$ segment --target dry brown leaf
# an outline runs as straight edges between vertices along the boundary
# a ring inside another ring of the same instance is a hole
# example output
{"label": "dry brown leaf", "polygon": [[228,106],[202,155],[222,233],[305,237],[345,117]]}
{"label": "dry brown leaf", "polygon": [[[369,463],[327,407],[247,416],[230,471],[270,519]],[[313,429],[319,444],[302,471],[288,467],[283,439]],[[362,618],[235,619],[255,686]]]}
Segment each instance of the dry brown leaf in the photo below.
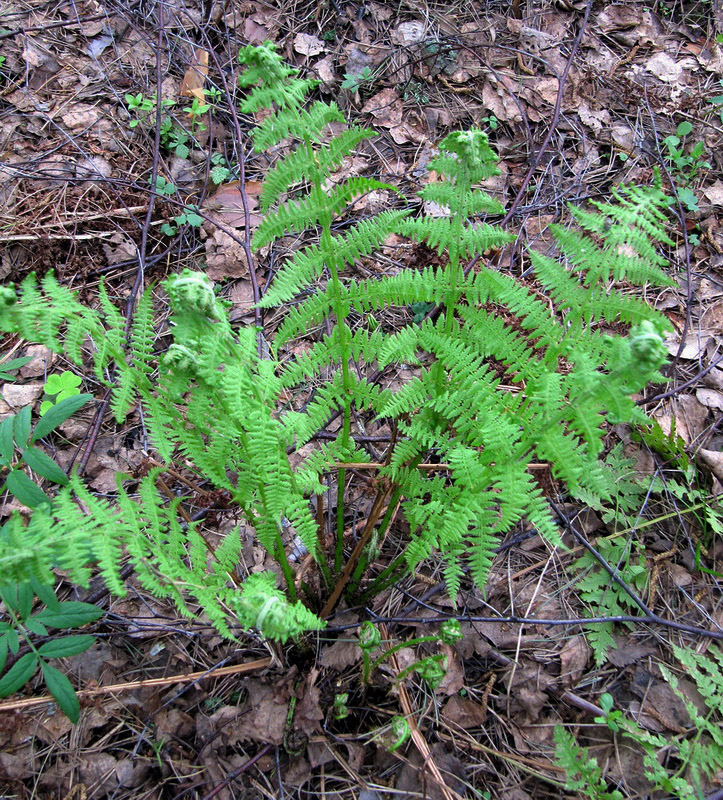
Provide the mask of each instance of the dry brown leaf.
{"label": "dry brown leaf", "polygon": [[313,56],[325,51],[326,47],[323,41],[316,36],[304,33],[298,33],[294,38],[294,49],[296,52],[306,56]]}
{"label": "dry brown leaf", "polygon": [[700,449],[696,454],[698,459],[715,477],[719,481],[723,484],[723,452]]}
{"label": "dry brown leaf", "polygon": [[208,75],[209,55],[207,51],[202,49],[197,49],[194,54],[194,58],[193,62],[186,70],[181,85],[179,95],[182,97],[195,97],[201,101],[205,101],[205,95],[204,86]]}
{"label": "dry brown leaf", "polygon": [[378,126],[390,128],[402,125],[403,109],[402,102],[397,95],[396,91],[391,88],[387,88],[368,99],[362,108],[362,112],[371,114],[375,119]]}
{"label": "dry brown leaf", "polygon": [[614,638],[618,646],[610,650],[608,654],[608,660],[615,666],[623,668],[637,661],[652,655],[656,652],[655,647],[649,644],[640,644],[633,638],[619,636]]}
{"label": "dry brown leaf", "polygon": [[561,672],[560,676],[564,687],[569,688],[576,686],[583,674],[589,658],[590,650],[583,635],[576,635],[567,641],[560,652]]}
{"label": "dry brown leaf", "polygon": [[326,646],[322,651],[319,659],[322,666],[339,670],[340,671],[361,661],[361,651],[356,638],[350,640],[338,640],[330,646]]}
{"label": "dry brown leaf", "polygon": [[442,644],[440,650],[447,656],[447,669],[444,677],[442,681],[435,691],[442,694],[451,695],[457,694],[464,687],[464,669],[458,653],[453,648],[446,644]]}
{"label": "dry brown leaf", "polygon": [[486,708],[481,704],[470,699],[455,695],[450,698],[442,711],[442,719],[449,723],[460,727],[466,730],[483,726],[486,720],[487,714]]}

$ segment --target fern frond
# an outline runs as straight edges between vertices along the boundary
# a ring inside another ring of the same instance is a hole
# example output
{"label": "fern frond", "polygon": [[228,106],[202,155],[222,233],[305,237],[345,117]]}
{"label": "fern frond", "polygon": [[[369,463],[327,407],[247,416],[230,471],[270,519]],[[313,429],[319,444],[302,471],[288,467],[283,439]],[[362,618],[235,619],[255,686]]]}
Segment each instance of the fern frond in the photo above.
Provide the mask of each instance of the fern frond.
{"label": "fern frond", "polygon": [[362,220],[342,235],[332,237],[333,251],[329,253],[322,245],[314,245],[297,252],[290,261],[286,262],[274,279],[273,285],[258,305],[262,308],[269,308],[287,301],[293,297],[319,277],[329,258],[333,258],[338,267],[355,264],[358,259],[373,252],[396,228],[396,223],[406,215],[406,211],[383,212],[369,220]]}
{"label": "fern frond", "polygon": [[[252,136],[255,148],[259,151],[265,151],[289,137],[303,138],[309,141],[317,142],[321,141],[325,127],[334,122],[345,122],[344,116],[338,107],[333,103],[316,102],[307,110],[301,110],[296,106],[291,104],[265,120],[262,124],[252,131]],[[264,93],[264,99],[272,102],[267,102],[266,107],[271,107],[274,101],[274,90],[272,89]]]}
{"label": "fern frond", "polygon": [[308,175],[316,171],[322,174],[329,174],[340,167],[345,157],[350,154],[361,141],[376,135],[372,130],[351,127],[332,138],[329,143],[316,149],[312,157],[306,148],[300,147],[275,164],[264,179],[260,200],[261,211],[267,211],[280,195],[293,186],[308,180]]}

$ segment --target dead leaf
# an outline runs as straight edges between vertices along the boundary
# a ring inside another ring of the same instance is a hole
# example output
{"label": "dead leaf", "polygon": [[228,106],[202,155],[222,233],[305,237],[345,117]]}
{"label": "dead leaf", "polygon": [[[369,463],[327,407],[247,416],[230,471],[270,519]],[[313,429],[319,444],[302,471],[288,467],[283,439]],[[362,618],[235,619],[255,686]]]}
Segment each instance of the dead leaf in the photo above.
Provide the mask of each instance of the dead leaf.
{"label": "dead leaf", "polygon": [[467,730],[474,728],[482,727],[486,721],[487,713],[487,709],[481,704],[470,699],[454,695],[448,701],[441,713],[443,719],[449,723],[458,726]]}
{"label": "dead leaf", "polygon": [[338,640],[330,646],[326,646],[322,651],[319,659],[322,666],[335,669],[341,671],[357,663],[361,660],[361,651],[356,638],[349,640]]}
{"label": "dead leaf", "polygon": [[[214,217],[217,222],[231,228],[241,228],[245,226],[245,215],[243,205],[243,198],[239,189],[240,181],[234,181],[221,184],[213,194],[209,196],[202,206],[202,210],[214,212]],[[247,181],[244,188],[249,211],[254,212],[258,206],[258,200],[263,184],[259,181]],[[250,224],[252,228],[256,227],[262,219],[259,215],[251,214]]]}
{"label": "dead leaf", "polygon": [[22,354],[26,357],[31,357],[32,360],[22,367],[20,369],[18,374],[24,379],[36,377],[45,376],[55,360],[55,355],[46,347],[42,345],[29,345],[24,350]]}
{"label": "dead leaf", "polygon": [[391,32],[391,41],[395,44],[406,47],[416,44],[424,40],[425,37],[426,27],[424,23],[420,21],[409,21],[402,23]]}
{"label": "dead leaf", "polygon": [[723,452],[700,449],[696,454],[699,461],[706,466],[717,479],[719,481],[723,483]]}
{"label": "dead leaf", "polygon": [[696,390],[696,398],[700,403],[708,408],[715,409],[723,412],[723,392],[712,389],[702,388]]}
{"label": "dead leaf", "polygon": [[719,179],[714,183],[701,190],[703,193],[713,206],[723,206],[723,182]]}
{"label": "dead leaf", "polygon": [[616,648],[610,650],[608,654],[608,660],[615,666],[623,668],[637,661],[654,654],[656,650],[654,646],[647,644],[641,644],[630,638],[626,638],[619,636],[614,638],[617,644]]}
{"label": "dead leaf", "polygon": [[207,51],[202,49],[197,49],[194,54],[194,60],[186,70],[182,81],[179,93],[181,97],[194,97],[203,102],[205,98],[204,86],[208,75],[209,55]]}
{"label": "dead leaf", "polygon": [[362,112],[371,114],[376,120],[378,125],[389,128],[396,127],[402,124],[403,108],[402,103],[395,90],[391,88],[387,88],[368,99],[362,108]]}
{"label": "dead leaf", "polygon": [[569,688],[576,686],[583,674],[589,659],[590,650],[583,635],[576,635],[567,641],[560,652],[561,672],[560,676],[564,687]]}
{"label": "dead leaf", "polygon": [[[416,800],[421,796],[431,800],[442,800],[445,796],[441,788],[434,780],[425,766],[421,755],[415,747],[411,752],[400,773],[396,783],[396,790],[406,794],[394,795],[400,800]],[[465,794],[466,771],[461,761],[447,750],[443,744],[438,742],[430,746],[431,758],[439,769],[448,788],[461,795]]]}
{"label": "dead leaf", "polygon": [[297,702],[294,713],[294,729],[303,731],[308,737],[320,731],[320,721],[325,717],[320,707],[320,690],[314,685],[319,673],[318,669],[312,668],[303,686],[301,699]]}
{"label": "dead leaf", "polygon": [[21,385],[12,383],[5,384],[2,388],[2,397],[9,406],[14,409],[20,408],[34,403],[43,392],[44,383],[40,382]]}
{"label": "dead leaf", "polygon": [[272,39],[270,32],[270,28],[267,23],[268,19],[263,15],[259,14],[247,18],[244,22],[244,38],[250,44],[260,44],[267,40]]}
{"label": "dead leaf", "polygon": [[323,41],[317,37],[309,34],[299,33],[294,37],[294,50],[299,53],[306,56],[313,56],[325,51],[326,47]]}
{"label": "dead leaf", "polygon": [[93,125],[100,119],[102,112],[101,107],[78,103],[74,103],[72,108],[62,115],[61,119],[64,125],[73,130],[90,128]]}

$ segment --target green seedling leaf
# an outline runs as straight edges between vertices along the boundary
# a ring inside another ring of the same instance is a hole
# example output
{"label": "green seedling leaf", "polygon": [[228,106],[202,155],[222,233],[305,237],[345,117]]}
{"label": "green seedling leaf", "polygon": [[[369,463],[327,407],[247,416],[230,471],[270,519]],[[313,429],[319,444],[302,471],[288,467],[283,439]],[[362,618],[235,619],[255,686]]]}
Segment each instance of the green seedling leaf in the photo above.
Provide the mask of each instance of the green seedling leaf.
{"label": "green seedling leaf", "polygon": [[81,378],[70,371],[64,371],[63,373],[50,375],[45,385],[44,390],[45,394],[50,395],[55,395],[65,391],[77,389],[81,384]]}
{"label": "green seedling leaf", "polygon": [[50,497],[37,486],[22,470],[16,469],[9,473],[6,480],[5,487],[10,492],[24,505],[30,508],[37,508],[45,504],[49,505],[51,501]]}
{"label": "green seedling leaf", "polygon": [[3,670],[6,662],[9,648],[8,643],[8,638],[5,633],[4,635],[0,636],[0,672]]}
{"label": "green seedling leaf", "polygon": [[14,416],[10,416],[0,423],[0,456],[4,466],[10,466],[15,449],[14,442]]}
{"label": "green seedling leaf", "polygon": [[692,124],[688,121],[682,121],[678,126],[676,132],[679,137],[685,136],[692,132],[693,128]]}
{"label": "green seedling leaf", "polygon": [[25,582],[21,583],[12,583],[4,585],[0,587],[0,597],[4,603],[18,615],[21,620],[25,620],[31,612],[34,594],[29,583]]}
{"label": "green seedling leaf", "polygon": [[18,653],[20,641],[19,639],[19,635],[16,629],[10,628],[5,634],[7,639],[10,652],[14,655]]}
{"label": "green seedling leaf", "polygon": [[47,435],[71,416],[90,400],[93,398],[93,395],[85,393],[62,400],[46,413],[38,423],[33,431],[32,442],[35,442]]}
{"label": "green seedling leaf", "polygon": [[60,603],[56,596],[53,585],[40,583],[37,578],[33,577],[30,582],[35,595],[42,601],[45,606],[54,610],[60,610]]}
{"label": "green seedling leaf", "polygon": [[54,658],[74,656],[84,652],[90,648],[95,642],[96,638],[91,635],[73,635],[63,637],[50,641],[44,643],[38,648],[38,652],[45,658]]}
{"label": "green seedling leaf", "polygon": [[47,454],[36,448],[30,448],[23,450],[22,457],[26,464],[36,473],[42,477],[61,485],[68,485],[68,480],[67,476],[60,466]]}
{"label": "green seedling leaf", "polygon": [[30,405],[27,405],[14,417],[14,437],[16,444],[20,447],[24,447],[28,441],[30,431],[32,410]]}
{"label": "green seedling leaf", "polygon": [[20,658],[0,680],[0,698],[6,697],[18,691],[32,676],[35,672],[38,664],[38,656],[34,653],[27,653]]}
{"label": "green seedling leaf", "polygon": [[45,662],[41,662],[42,673],[47,687],[50,693],[58,704],[58,706],[74,724],[78,722],[80,711],[80,707],[77,695],[71,683],[67,677],[56,668]]}
{"label": "green seedling leaf", "polygon": [[222,183],[229,178],[230,172],[228,168],[224,166],[214,166],[210,173],[210,178],[213,183],[218,185]]}
{"label": "green seedling leaf", "polygon": [[697,195],[690,189],[686,187],[678,189],[678,195],[681,202],[689,212],[697,212],[699,209]]}
{"label": "green seedling leaf", "polygon": [[38,619],[50,628],[72,628],[81,626],[96,620],[103,615],[103,610],[94,605],[77,601],[64,601],[59,604],[61,610],[55,611],[46,608],[35,614],[34,618]]}
{"label": "green seedling leaf", "polygon": [[12,359],[0,365],[0,381],[13,381],[15,376],[12,373],[16,371],[32,360],[31,356],[27,357],[23,357]]}
{"label": "green seedling leaf", "polygon": [[30,618],[25,621],[25,627],[30,631],[35,634],[39,636],[48,636],[48,629],[40,622],[34,618]]}

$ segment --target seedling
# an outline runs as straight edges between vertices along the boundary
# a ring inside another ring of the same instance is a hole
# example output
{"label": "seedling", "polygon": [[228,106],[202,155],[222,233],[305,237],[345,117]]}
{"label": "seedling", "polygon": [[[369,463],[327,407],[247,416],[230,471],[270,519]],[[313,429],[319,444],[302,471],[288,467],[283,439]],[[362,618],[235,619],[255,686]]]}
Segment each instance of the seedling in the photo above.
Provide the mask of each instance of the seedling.
{"label": "seedling", "polygon": [[14,373],[19,369],[24,366],[32,360],[32,357],[21,357],[0,363],[0,381],[11,382],[17,377]]}
{"label": "seedling", "polygon": [[51,504],[51,499],[27,474],[24,467],[28,467],[36,474],[58,485],[68,485],[68,478],[64,471],[51,457],[34,445],[53,431],[93,397],[89,393],[65,398],[51,407],[33,429],[31,429],[31,405],[26,406],[16,414],[6,417],[0,424],[0,467],[6,470],[5,481],[1,491],[9,491],[24,505],[30,508],[37,508]]}
{"label": "seedling", "polygon": [[198,206],[189,206],[180,214],[174,217],[175,226],[165,222],[161,227],[162,233],[169,236],[173,236],[177,233],[179,228],[184,225],[189,225],[197,228],[201,226],[203,219],[198,213]]}
{"label": "seedling", "polygon": [[[95,636],[84,634],[55,637],[36,645],[36,637],[49,637],[49,628],[65,631],[80,627],[101,617],[104,611],[94,605],[76,601],[59,601],[52,586],[42,584],[35,579],[25,583],[7,583],[0,587],[0,595],[9,621],[0,620],[0,673],[4,667],[9,653],[17,655],[22,638],[31,650],[21,656],[0,679],[0,699],[16,692],[26,684],[40,668],[47,688],[61,709],[74,724],[78,721],[80,710],[79,700],[69,678],[49,663],[49,659],[73,656],[87,651],[96,641]],[[33,613],[35,595],[45,607]]]}
{"label": "seedling", "polygon": [[678,125],[675,135],[670,135],[663,139],[663,144],[666,150],[665,157],[669,163],[671,172],[675,174],[682,182],[682,186],[677,189],[678,197],[689,212],[693,213],[698,211],[698,198],[689,186],[702,170],[711,169],[711,164],[702,157],[705,147],[703,141],[698,141],[686,152],[686,138],[693,130],[692,124],[688,121],[683,121]]}
{"label": "seedling", "polygon": [[345,78],[341,85],[341,89],[346,89],[352,92],[358,92],[366,83],[371,83],[374,77],[374,73],[369,66],[365,66],[360,73],[346,73]]}
{"label": "seedling", "polygon": [[59,402],[67,398],[79,395],[82,381],[80,377],[69,371],[65,371],[59,374],[53,374],[49,376],[44,388],[44,393],[48,398],[41,403],[40,410],[40,416],[44,416],[51,408]]}

